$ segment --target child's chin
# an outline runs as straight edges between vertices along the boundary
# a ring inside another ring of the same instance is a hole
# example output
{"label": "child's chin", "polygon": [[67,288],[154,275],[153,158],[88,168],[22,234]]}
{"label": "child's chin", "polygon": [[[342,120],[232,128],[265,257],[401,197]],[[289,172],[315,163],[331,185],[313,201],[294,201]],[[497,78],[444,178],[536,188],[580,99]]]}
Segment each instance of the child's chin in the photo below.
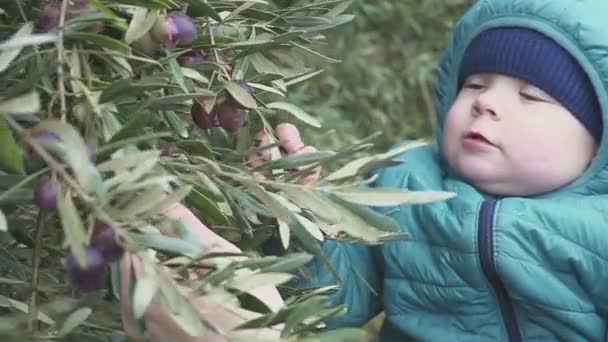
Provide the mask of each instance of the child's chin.
{"label": "child's chin", "polygon": [[497,178],[504,169],[498,165],[496,160],[491,160],[478,156],[466,156],[463,158],[459,158],[457,169],[464,177],[473,181],[487,182]]}
{"label": "child's chin", "polygon": [[502,182],[502,178],[495,167],[491,167],[475,165],[467,165],[461,169],[459,173],[464,179],[466,181],[479,190],[488,193],[497,194],[502,191],[501,186]]}

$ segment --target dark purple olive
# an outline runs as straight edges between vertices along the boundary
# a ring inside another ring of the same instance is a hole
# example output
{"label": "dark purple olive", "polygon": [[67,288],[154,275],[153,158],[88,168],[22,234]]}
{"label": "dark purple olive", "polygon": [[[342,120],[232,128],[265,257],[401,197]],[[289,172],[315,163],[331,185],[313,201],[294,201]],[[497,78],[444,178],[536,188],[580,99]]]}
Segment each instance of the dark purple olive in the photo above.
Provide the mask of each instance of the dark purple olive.
{"label": "dark purple olive", "polygon": [[46,32],[58,26],[60,15],[60,6],[58,2],[53,1],[44,6],[39,15],[36,24],[37,28],[41,31]]}
{"label": "dark purple olive", "polygon": [[84,267],[80,265],[72,253],[69,254],[66,261],[66,270],[68,280],[72,287],[85,292],[95,291],[103,288],[105,284],[107,263],[102,254],[94,247],[88,246],[85,251],[86,253],[86,264]]}
{"label": "dark purple olive", "polygon": [[202,50],[193,50],[188,52],[187,52],[179,56],[178,59],[180,65],[186,67],[192,67],[196,65],[200,64],[206,61],[207,56],[206,55]]}
{"label": "dark purple olive", "polygon": [[113,262],[119,260],[124,253],[124,248],[119,244],[115,230],[106,223],[98,220],[95,225],[90,245],[99,251],[107,262]]}
{"label": "dark purple olive", "polygon": [[152,32],[154,38],[165,46],[168,47],[174,47],[180,45],[184,45],[192,43],[197,38],[198,32],[197,26],[189,16],[180,11],[173,11],[162,17],[159,17]]}
{"label": "dark purple olive", "polygon": [[218,118],[219,126],[229,132],[234,133],[238,131],[243,125],[245,121],[247,112],[236,104],[235,105],[235,101],[228,100],[221,103],[216,109]]}
{"label": "dark purple olive", "polygon": [[217,112],[212,109],[209,113],[206,109],[206,104],[213,99],[210,97],[199,97],[193,101],[193,104],[191,108],[191,115],[194,122],[197,126],[203,129],[209,129],[218,126],[217,117]]}
{"label": "dark purple olive", "polygon": [[34,191],[34,204],[41,209],[52,210],[56,209],[57,203],[57,190],[53,181],[49,178],[45,176],[37,186]]}

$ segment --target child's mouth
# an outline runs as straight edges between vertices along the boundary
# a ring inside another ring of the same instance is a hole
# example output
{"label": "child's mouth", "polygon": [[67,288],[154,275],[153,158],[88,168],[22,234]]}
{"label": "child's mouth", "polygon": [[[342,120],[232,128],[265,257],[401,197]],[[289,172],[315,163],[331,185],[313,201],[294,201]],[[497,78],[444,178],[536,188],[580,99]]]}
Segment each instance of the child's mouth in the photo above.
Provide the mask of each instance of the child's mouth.
{"label": "child's mouth", "polygon": [[488,143],[490,143],[488,139],[483,136],[482,134],[474,132],[473,132],[466,134],[465,138],[471,139],[478,140]]}
{"label": "child's mouth", "polygon": [[493,143],[482,134],[478,132],[468,132],[464,137],[465,143],[477,145],[479,144],[486,145],[495,146],[495,144]]}

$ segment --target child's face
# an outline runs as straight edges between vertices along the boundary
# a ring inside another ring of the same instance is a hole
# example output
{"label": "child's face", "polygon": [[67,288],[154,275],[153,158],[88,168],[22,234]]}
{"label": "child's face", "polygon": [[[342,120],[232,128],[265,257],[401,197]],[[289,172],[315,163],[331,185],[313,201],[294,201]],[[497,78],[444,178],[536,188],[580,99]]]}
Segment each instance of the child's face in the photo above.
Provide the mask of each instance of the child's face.
{"label": "child's face", "polygon": [[478,74],[470,77],[466,80],[447,116],[444,126],[443,152],[451,167],[480,190],[497,195],[526,196],[547,192],[563,186],[576,179],[587,167],[594,156],[597,148],[596,142],[586,129],[571,113],[548,94],[536,87],[516,78],[495,74]]}

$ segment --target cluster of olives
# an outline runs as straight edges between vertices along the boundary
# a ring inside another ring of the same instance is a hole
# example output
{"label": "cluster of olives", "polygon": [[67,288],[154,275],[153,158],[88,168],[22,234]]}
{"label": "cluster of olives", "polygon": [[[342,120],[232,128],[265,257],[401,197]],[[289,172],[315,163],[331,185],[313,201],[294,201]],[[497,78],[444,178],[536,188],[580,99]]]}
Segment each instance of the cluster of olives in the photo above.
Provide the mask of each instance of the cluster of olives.
{"label": "cluster of olives", "polygon": [[85,292],[98,290],[104,287],[108,265],[119,260],[124,253],[124,249],[117,239],[117,236],[114,229],[104,222],[97,221],[95,225],[90,244],[85,248],[86,256],[86,263],[83,265],[78,262],[75,255],[71,252],[66,259],[66,265],[67,277],[70,283],[73,287]]}
{"label": "cluster of olives", "polygon": [[[181,11],[171,11],[159,17],[150,31],[133,43],[142,52],[153,55],[158,51],[160,46],[173,47],[191,44],[198,37],[198,27],[191,17]],[[192,119],[198,127],[205,129],[220,127],[231,133],[237,132],[243,125],[246,119],[247,111],[234,99],[229,96],[226,100],[216,104],[211,108],[206,107],[212,99],[204,97],[195,100],[191,108]],[[58,25],[60,10],[60,3],[54,0],[45,6],[38,17],[38,27],[45,32],[52,29]],[[209,56],[201,49],[194,49],[179,55],[178,60],[183,67],[193,67],[210,60]],[[68,19],[92,12],[94,9],[87,0],[76,0],[69,3],[66,15]],[[232,65],[222,53],[218,52],[213,54],[213,60],[228,74],[232,73]],[[96,23],[94,29],[97,33],[103,29],[102,23]],[[249,91],[249,87],[243,82],[242,87]]]}
{"label": "cluster of olives", "polygon": [[[67,276],[72,286],[83,291],[91,291],[99,289],[104,286],[107,266],[112,262],[118,261],[124,253],[124,249],[117,239],[117,236],[114,229],[107,224],[101,221],[97,221],[95,225],[90,244],[86,248],[86,264],[82,265],[78,263],[74,254],[70,253],[67,258],[66,264]],[[39,208],[47,210],[54,210],[57,205],[57,193],[53,181],[46,177],[37,187],[35,190],[34,202]]]}
{"label": "cluster of olives", "polygon": [[[189,16],[180,11],[172,11],[164,15],[159,16],[151,30],[135,42],[135,46],[145,53],[152,55],[159,50],[160,45],[167,47],[172,47],[190,44],[197,38],[198,32],[197,26]],[[46,4],[38,15],[37,24],[38,29],[45,32],[56,28],[59,23],[61,2],[57,0],[53,0]],[[73,19],[88,14],[95,13],[95,8],[86,0],[73,0],[68,3],[66,14],[66,20]],[[101,32],[105,26],[100,21],[96,21],[88,26],[94,32]]]}
{"label": "cluster of olives", "polygon": [[[95,224],[90,244],[86,248],[86,264],[82,265],[78,262],[74,254],[70,253],[67,257],[66,262],[67,277],[73,287],[83,291],[90,291],[102,288],[105,284],[106,270],[109,263],[119,260],[124,253],[124,249],[117,239],[117,236],[114,229],[104,222],[98,220]],[[48,211],[54,211],[57,207],[57,199],[58,193],[55,181],[48,177],[43,177],[34,190],[34,204],[41,209]],[[43,145],[49,142],[61,142],[61,138],[54,134],[46,131],[34,131],[31,136],[39,143]],[[96,149],[94,144],[87,142],[87,148],[89,152],[91,160],[95,162],[95,155]],[[33,159],[33,152],[29,149],[26,153]]]}
{"label": "cluster of olives", "polygon": [[156,54],[161,46],[169,48],[191,44],[198,36],[198,29],[193,19],[181,11],[171,11],[166,14],[159,16],[151,30],[134,42],[134,46],[142,52],[152,56]]}
{"label": "cluster of olives", "polygon": [[221,127],[227,131],[233,133],[238,131],[244,124],[247,114],[247,110],[231,97],[215,105],[209,110],[207,109],[209,102],[213,101],[213,98],[205,97],[200,97],[195,100],[191,108],[191,115],[194,122],[199,128],[208,129],[215,127]]}

